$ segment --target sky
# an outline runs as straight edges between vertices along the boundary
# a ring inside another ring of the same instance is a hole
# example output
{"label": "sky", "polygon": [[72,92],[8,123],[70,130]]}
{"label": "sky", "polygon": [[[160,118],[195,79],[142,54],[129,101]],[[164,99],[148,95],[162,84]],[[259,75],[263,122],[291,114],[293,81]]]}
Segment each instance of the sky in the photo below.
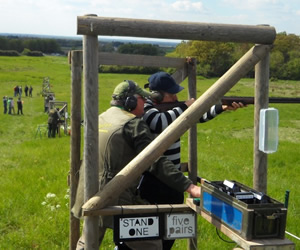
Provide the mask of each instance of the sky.
{"label": "sky", "polygon": [[282,32],[292,34],[300,35],[300,0],[294,0],[201,0],[151,0],[149,1],[141,0],[40,0],[0,0],[0,33],[9,33],[63,36],[77,36],[77,16],[82,16],[88,14],[95,14],[102,17],[110,17],[129,18],[193,22],[231,24],[240,24],[251,25],[266,24],[275,27],[277,33]]}

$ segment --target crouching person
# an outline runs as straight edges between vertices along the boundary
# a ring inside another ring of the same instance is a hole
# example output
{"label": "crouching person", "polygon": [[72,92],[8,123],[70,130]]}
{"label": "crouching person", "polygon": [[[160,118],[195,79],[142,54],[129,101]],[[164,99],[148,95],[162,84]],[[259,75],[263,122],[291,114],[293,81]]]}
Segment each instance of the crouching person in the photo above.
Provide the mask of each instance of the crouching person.
{"label": "crouching person", "polygon": [[[111,107],[99,116],[99,187],[100,192],[106,184],[134,158],[151,142],[154,138],[147,125],[141,118],[144,112],[144,108],[145,98],[150,97],[150,93],[142,89],[134,81],[125,81],[117,85],[112,96]],[[152,166],[149,166],[148,171],[169,186],[181,192],[186,191],[195,197],[200,197],[200,188],[195,185],[178,170],[171,161],[169,161],[165,156],[161,156]],[[109,205],[142,205],[149,203],[140,198],[137,192],[137,187],[140,180],[136,180],[131,186],[122,192],[120,196]],[[143,241],[136,241],[126,242],[125,245],[131,249],[156,250],[162,249],[162,240],[147,240]],[[74,216],[79,218],[81,215],[81,209],[84,200],[83,193],[83,169],[81,167],[79,184],[77,191],[75,204],[72,210]],[[113,216],[100,216],[99,233],[99,247],[104,236],[106,228],[113,228]],[[84,239],[82,236],[77,244],[77,249],[84,249]]]}

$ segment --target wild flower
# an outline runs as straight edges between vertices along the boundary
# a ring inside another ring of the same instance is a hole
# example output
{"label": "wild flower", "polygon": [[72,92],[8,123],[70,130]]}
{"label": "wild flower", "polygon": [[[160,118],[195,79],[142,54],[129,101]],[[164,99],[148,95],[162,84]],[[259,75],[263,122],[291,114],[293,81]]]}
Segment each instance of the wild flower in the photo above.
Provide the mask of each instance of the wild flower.
{"label": "wild flower", "polygon": [[57,194],[51,193],[47,193],[45,197],[43,202],[41,204],[46,207],[52,212],[54,212],[58,209],[60,208],[59,200],[57,196],[55,195]]}

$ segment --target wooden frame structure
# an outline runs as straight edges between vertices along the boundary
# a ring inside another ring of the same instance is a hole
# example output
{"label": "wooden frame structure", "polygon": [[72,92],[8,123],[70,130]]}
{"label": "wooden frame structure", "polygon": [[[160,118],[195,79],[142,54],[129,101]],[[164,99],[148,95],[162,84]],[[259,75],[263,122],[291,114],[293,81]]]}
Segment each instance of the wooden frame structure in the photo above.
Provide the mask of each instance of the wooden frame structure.
{"label": "wooden frame structure", "polygon": [[[258,150],[258,140],[259,110],[268,107],[269,72],[269,53],[277,34],[273,27],[267,26],[233,25],[158,21],[151,20],[116,18],[97,17],[96,15],[78,16],[77,33],[83,36],[83,51],[72,51],[69,56],[72,70],[71,137],[71,185],[70,206],[74,204],[78,178],[77,174],[79,169],[80,161],[81,88],[81,75],[83,62],[84,100],[84,140],[83,159],[85,166],[85,202],[83,209],[85,215],[92,215],[105,208],[111,199],[115,198],[122,190],[128,187],[133,179],[135,179],[165,151],[176,139],[189,130],[189,177],[196,184],[197,168],[197,154],[196,123],[203,114],[224,95],[244,76],[254,67],[256,72],[255,81],[255,106],[254,129],[255,133],[254,148],[254,170],[253,185],[255,189],[266,192],[267,182],[267,155]],[[129,55],[118,55],[103,53],[98,53],[98,35],[125,36],[176,39],[233,42],[249,42],[258,44],[252,48],[213,85],[201,96],[175,121],[107,184],[101,193],[98,193],[98,91],[94,91],[98,86],[98,64],[168,67],[174,67],[178,70],[173,75],[178,84],[188,76],[189,88],[189,98],[196,97],[196,80],[195,61],[188,63],[183,59]],[[97,249],[98,221],[97,216],[86,216],[84,220],[86,249]],[[70,214],[70,249],[75,249],[76,243],[79,236],[79,221]],[[195,249],[196,239],[189,243],[189,249]]]}
{"label": "wooden frame structure", "polygon": [[[68,134],[68,104],[67,102],[59,101],[49,101],[49,109],[55,108],[59,108],[60,120],[61,122],[59,123],[63,124],[64,128],[64,133],[65,135]],[[59,130],[60,131],[60,127]],[[60,132],[59,133],[60,136]]]}

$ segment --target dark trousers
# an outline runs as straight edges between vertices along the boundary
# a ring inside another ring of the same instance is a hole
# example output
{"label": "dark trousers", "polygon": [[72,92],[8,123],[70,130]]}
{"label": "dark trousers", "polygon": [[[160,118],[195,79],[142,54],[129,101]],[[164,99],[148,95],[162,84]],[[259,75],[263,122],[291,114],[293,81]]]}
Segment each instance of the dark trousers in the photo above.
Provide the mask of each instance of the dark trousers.
{"label": "dark trousers", "polygon": [[[162,182],[153,175],[148,172],[145,172],[142,180],[139,187],[139,190],[141,198],[145,199],[152,204],[182,204],[184,201],[184,193],[179,192],[171,188],[164,183]],[[170,250],[174,244],[175,240],[163,240],[163,250]]]}
{"label": "dark trousers", "polygon": [[55,123],[48,123],[48,135],[49,139],[51,137],[55,138],[56,133],[57,129],[57,124]]}

